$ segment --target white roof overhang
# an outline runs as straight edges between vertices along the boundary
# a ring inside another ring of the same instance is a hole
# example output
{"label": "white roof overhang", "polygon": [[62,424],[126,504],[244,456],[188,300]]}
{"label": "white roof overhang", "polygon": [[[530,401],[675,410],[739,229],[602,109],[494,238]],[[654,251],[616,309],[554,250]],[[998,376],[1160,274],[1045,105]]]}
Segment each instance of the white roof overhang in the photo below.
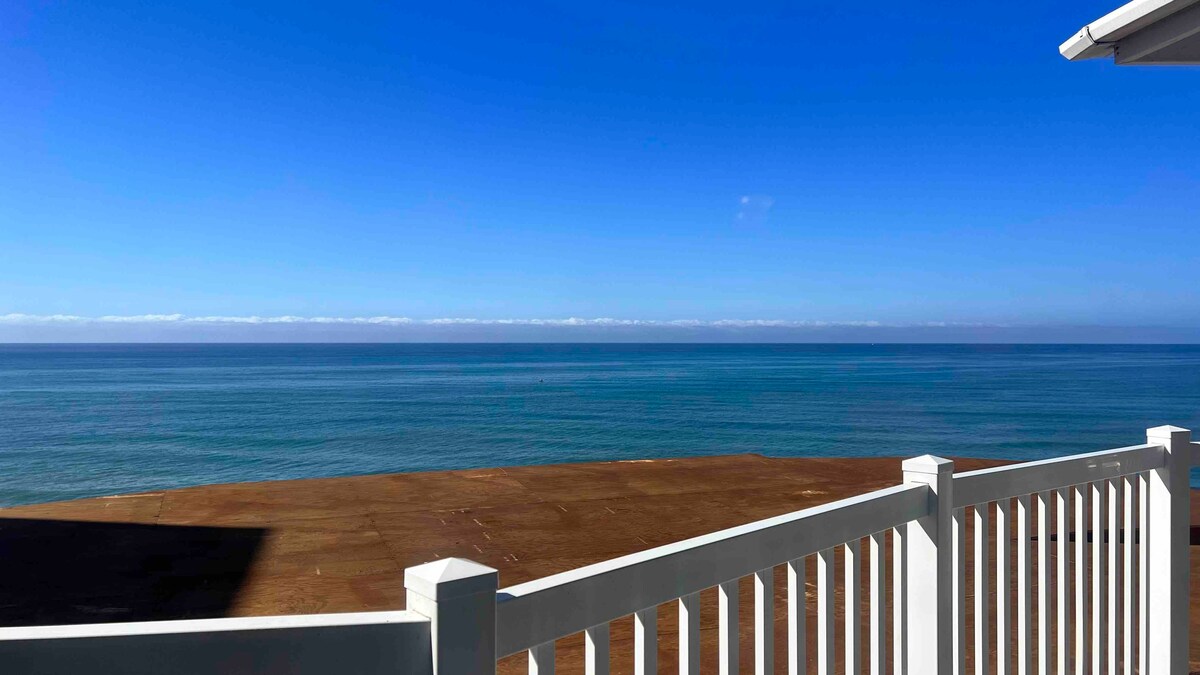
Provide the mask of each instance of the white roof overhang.
{"label": "white roof overhang", "polygon": [[1082,60],[1112,55],[1116,64],[1200,64],[1200,0],[1135,0],[1083,27],[1076,35],[1060,45],[1060,53],[1069,60]]}

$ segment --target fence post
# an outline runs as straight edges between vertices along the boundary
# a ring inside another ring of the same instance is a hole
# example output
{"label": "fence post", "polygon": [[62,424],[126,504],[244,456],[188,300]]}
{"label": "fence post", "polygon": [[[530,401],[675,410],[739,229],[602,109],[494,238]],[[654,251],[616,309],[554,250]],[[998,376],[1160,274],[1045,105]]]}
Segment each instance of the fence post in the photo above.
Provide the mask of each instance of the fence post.
{"label": "fence post", "polygon": [[433,675],[494,674],[496,662],[496,591],[498,587],[498,572],[494,569],[463,558],[448,558],[405,569],[407,609],[429,618],[431,622]]}
{"label": "fence post", "polygon": [[1145,599],[1142,611],[1148,611],[1148,630],[1149,672],[1167,675],[1186,675],[1188,671],[1189,625],[1190,468],[1191,464],[1190,431],[1175,426],[1162,426],[1147,429],[1147,443],[1165,446],[1166,454],[1164,466],[1149,473],[1149,533],[1143,533],[1142,545],[1149,545],[1147,561],[1148,595]]}
{"label": "fence post", "polygon": [[952,671],[954,623],[951,576],[954,572],[951,532],[953,504],[953,461],[927,455],[903,461],[904,482],[926,484],[931,488],[929,515],[908,524],[906,540],[906,598],[907,672],[911,675],[950,675]]}

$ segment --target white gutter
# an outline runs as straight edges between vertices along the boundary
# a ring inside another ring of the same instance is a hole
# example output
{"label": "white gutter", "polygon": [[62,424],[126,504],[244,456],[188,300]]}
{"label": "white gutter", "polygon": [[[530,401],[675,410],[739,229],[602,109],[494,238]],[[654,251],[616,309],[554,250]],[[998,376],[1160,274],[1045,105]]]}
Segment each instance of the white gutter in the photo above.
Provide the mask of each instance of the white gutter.
{"label": "white gutter", "polygon": [[1077,34],[1060,45],[1060,53],[1069,60],[1082,60],[1106,56],[1110,54],[1116,42],[1161,19],[1189,7],[1200,0],[1134,0],[1082,28]]}

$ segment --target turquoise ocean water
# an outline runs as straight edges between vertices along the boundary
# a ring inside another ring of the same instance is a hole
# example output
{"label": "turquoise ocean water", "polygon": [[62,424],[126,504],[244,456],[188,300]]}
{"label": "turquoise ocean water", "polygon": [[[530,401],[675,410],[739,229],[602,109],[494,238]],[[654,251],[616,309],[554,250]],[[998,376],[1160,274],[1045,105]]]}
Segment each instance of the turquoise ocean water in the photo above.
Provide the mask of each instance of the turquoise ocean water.
{"label": "turquoise ocean water", "polygon": [[963,455],[1027,459],[1140,443],[1146,427],[1168,422],[1200,430],[1200,346],[767,345],[0,345],[0,506],[209,483],[524,464],[755,452],[779,456]]}

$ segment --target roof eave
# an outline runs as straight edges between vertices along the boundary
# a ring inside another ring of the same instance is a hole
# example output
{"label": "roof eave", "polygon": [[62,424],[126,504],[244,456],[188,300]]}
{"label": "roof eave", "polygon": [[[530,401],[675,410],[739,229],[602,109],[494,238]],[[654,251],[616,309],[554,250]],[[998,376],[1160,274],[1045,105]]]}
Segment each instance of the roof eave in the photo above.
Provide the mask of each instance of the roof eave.
{"label": "roof eave", "polygon": [[1084,27],[1075,35],[1060,45],[1059,50],[1062,55],[1069,60],[1075,61],[1107,56],[1111,53],[1111,45],[1103,44],[1097,44],[1090,36],[1088,27]]}
{"label": "roof eave", "polygon": [[1200,0],[1134,0],[1082,28],[1072,37],[1060,45],[1060,53],[1069,60],[1075,61],[1107,56],[1111,54],[1116,42],[1159,20],[1193,5]]}

